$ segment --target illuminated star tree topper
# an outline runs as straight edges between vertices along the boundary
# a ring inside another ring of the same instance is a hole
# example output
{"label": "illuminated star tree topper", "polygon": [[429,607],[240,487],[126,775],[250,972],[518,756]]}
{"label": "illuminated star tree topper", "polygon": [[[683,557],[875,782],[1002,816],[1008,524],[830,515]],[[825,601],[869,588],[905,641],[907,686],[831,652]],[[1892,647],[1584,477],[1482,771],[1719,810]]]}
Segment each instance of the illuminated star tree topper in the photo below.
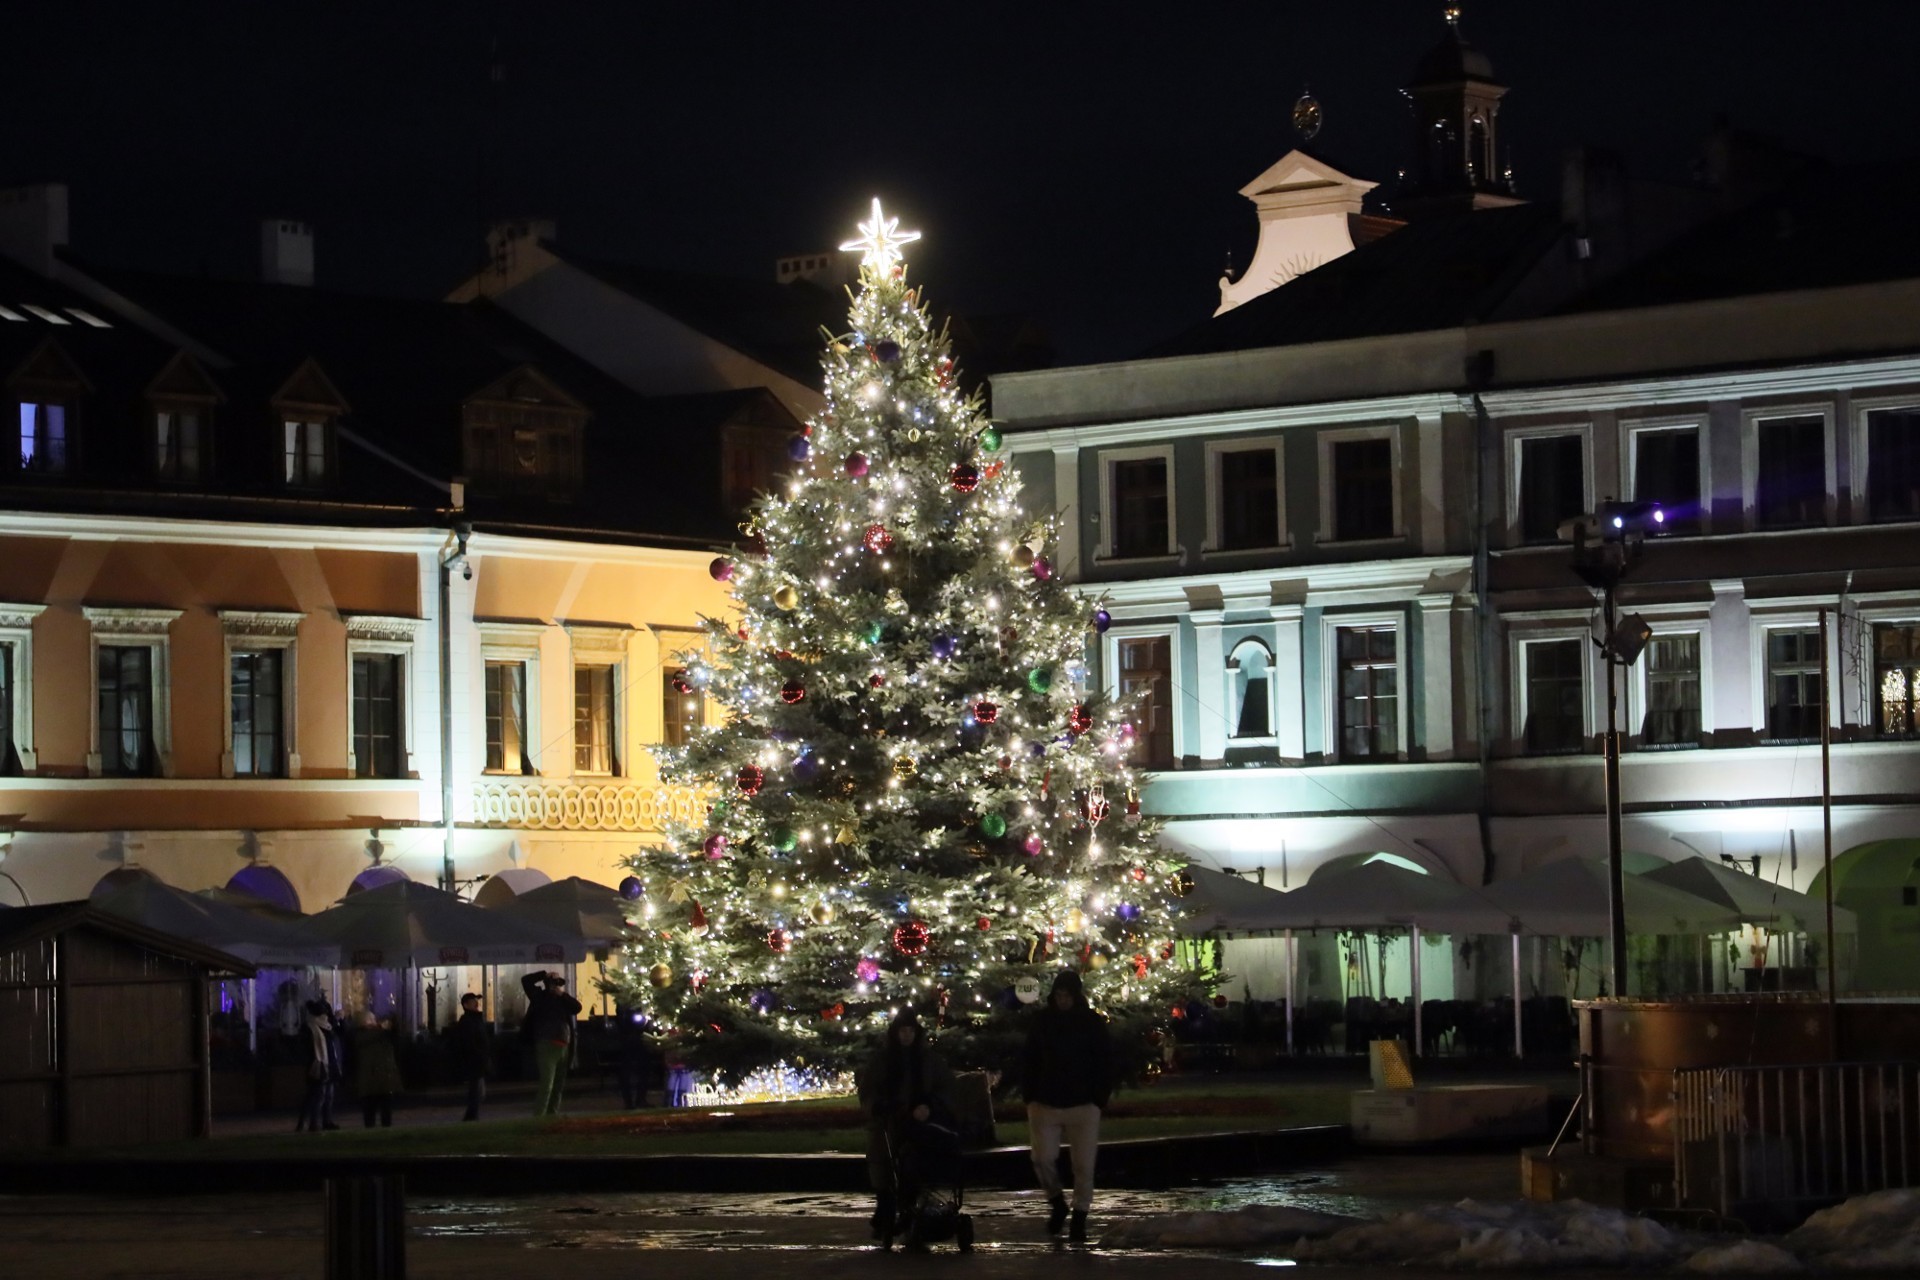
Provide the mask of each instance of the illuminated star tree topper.
{"label": "illuminated star tree topper", "polygon": [[921,239],[920,231],[898,231],[899,219],[885,217],[879,197],[872,199],[870,219],[858,224],[861,237],[838,246],[843,251],[861,250],[863,254],[862,267],[885,275],[902,261],[902,246]]}

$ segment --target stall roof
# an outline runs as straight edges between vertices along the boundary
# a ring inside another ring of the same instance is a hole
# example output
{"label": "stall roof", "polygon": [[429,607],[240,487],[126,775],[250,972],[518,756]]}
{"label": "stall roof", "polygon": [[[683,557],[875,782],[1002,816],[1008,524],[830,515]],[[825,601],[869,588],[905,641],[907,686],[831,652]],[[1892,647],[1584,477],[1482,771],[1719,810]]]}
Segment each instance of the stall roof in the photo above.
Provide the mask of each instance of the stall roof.
{"label": "stall roof", "polygon": [[12,908],[0,913],[0,953],[11,951],[75,929],[90,929],[127,940],[154,951],[223,973],[252,976],[256,967],[240,957],[193,940],[151,928],[103,910],[90,902],[81,901]]}
{"label": "stall roof", "polygon": [[1285,893],[1263,890],[1269,897],[1251,901],[1245,909],[1234,912],[1233,923],[1216,926],[1235,932],[1276,932],[1286,929],[1369,929],[1415,927],[1434,933],[1480,934],[1507,933],[1513,920],[1510,914],[1467,886],[1406,869],[1385,861],[1376,861]]}
{"label": "stall roof", "polygon": [[[1800,932],[1821,933],[1826,929],[1826,905],[1824,901],[1749,874],[1720,865],[1698,856],[1691,856],[1644,874],[1644,879],[1677,888],[1716,903],[1736,913],[1742,923],[1781,926]],[[1833,911],[1836,932],[1858,933],[1858,921],[1853,912],[1836,906]]]}
{"label": "stall roof", "polygon": [[282,921],[179,889],[151,877],[140,877],[99,892],[91,901],[99,909],[154,930],[201,943],[261,965],[304,966],[330,966],[337,961],[339,947],[309,935],[299,924]]}
{"label": "stall roof", "polygon": [[[1606,937],[1610,932],[1608,871],[1604,860],[1568,856],[1483,889],[1485,897],[1514,916],[1525,934],[1562,937]],[[1724,906],[1654,879],[1628,874],[1623,883],[1628,932],[1646,935],[1693,935],[1732,931],[1742,923],[1738,914]]]}
{"label": "stall roof", "polygon": [[342,967],[398,968],[413,966],[579,961],[586,953],[579,941],[505,914],[474,906],[443,890],[406,880],[359,892],[308,921],[307,930],[337,947],[336,963]]}
{"label": "stall roof", "polygon": [[615,889],[578,877],[569,877],[525,891],[508,901],[490,909],[592,949],[610,948],[622,944],[628,933],[627,916],[636,907]]}

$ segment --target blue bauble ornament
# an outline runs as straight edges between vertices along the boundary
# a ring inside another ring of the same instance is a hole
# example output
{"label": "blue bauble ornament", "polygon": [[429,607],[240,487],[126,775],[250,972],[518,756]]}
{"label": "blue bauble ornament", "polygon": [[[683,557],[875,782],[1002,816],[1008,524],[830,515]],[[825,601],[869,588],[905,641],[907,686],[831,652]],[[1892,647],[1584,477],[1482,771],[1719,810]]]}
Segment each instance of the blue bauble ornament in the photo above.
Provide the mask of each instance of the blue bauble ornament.
{"label": "blue bauble ornament", "polygon": [[796,462],[804,463],[809,459],[812,449],[810,440],[805,435],[796,435],[789,441],[788,450],[790,459]]}
{"label": "blue bauble ornament", "polygon": [[873,345],[872,350],[875,356],[881,363],[890,364],[898,362],[901,356],[901,349],[898,343],[891,340],[883,340]]}
{"label": "blue bauble ornament", "polygon": [[941,635],[934,639],[931,646],[931,650],[934,657],[943,660],[951,659],[957,653],[959,646],[959,641],[957,637],[950,635]]}
{"label": "blue bauble ornament", "polygon": [[1108,631],[1112,623],[1112,617],[1108,610],[1102,608],[1095,611],[1093,617],[1094,627],[1097,633],[1103,634]]}
{"label": "blue bauble ornament", "polygon": [[799,756],[795,761],[791,770],[793,778],[797,781],[803,783],[810,783],[818,777],[819,771],[818,759],[810,753]]}
{"label": "blue bauble ornament", "polygon": [[629,876],[620,881],[619,890],[622,897],[631,900],[637,900],[644,895],[644,886],[641,880],[633,876]]}

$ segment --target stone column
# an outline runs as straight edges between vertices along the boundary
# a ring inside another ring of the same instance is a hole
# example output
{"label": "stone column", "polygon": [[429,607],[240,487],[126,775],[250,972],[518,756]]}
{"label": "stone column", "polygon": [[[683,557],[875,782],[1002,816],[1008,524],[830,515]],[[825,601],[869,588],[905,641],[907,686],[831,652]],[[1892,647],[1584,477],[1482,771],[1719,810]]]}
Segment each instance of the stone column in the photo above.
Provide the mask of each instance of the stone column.
{"label": "stone column", "polygon": [[1453,678],[1452,596],[1438,594],[1418,596],[1415,602],[1419,612],[1421,668],[1419,680],[1425,721],[1424,758],[1431,760],[1451,760],[1455,749]]}
{"label": "stone column", "polygon": [[1203,766],[1224,761],[1227,737],[1228,712],[1225,699],[1224,609],[1191,610],[1189,616],[1194,628],[1196,662],[1194,713],[1197,719],[1193,741],[1197,742],[1197,753]]}
{"label": "stone column", "polygon": [[1305,673],[1303,669],[1302,644],[1303,606],[1297,605],[1273,605],[1270,610],[1275,630],[1274,666],[1272,678],[1275,682],[1277,708],[1275,730],[1278,754],[1284,760],[1299,761],[1305,757]]}

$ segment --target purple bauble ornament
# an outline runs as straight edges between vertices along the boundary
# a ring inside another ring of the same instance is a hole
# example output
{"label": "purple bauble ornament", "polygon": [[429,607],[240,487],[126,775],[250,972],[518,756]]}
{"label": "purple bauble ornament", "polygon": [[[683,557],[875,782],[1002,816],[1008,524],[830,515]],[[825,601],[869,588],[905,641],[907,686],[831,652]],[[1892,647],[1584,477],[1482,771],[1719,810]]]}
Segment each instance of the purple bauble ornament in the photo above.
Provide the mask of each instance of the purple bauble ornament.
{"label": "purple bauble ornament", "polygon": [[728,837],[720,833],[713,833],[703,843],[704,854],[711,860],[720,860],[725,856],[729,845]]}
{"label": "purple bauble ornament", "polygon": [[636,900],[644,896],[644,886],[641,880],[633,876],[628,876],[622,880],[619,886],[619,891],[622,897],[631,900]]}
{"label": "purple bauble ornament", "polygon": [[1095,611],[1093,617],[1094,627],[1097,633],[1102,634],[1106,633],[1112,624],[1112,617],[1108,610],[1102,608]]}
{"label": "purple bauble ornament", "polygon": [[862,958],[856,965],[855,975],[858,981],[865,983],[872,983],[878,980],[880,973],[879,965],[872,958]]}
{"label": "purple bauble ornament", "polygon": [[847,457],[844,464],[845,474],[855,478],[861,478],[867,475],[870,467],[870,460],[863,452],[854,452]]}
{"label": "purple bauble ornament", "polygon": [[896,363],[901,358],[901,348],[898,343],[891,340],[883,340],[873,346],[872,351],[879,362],[886,364]]}
{"label": "purple bauble ornament", "polygon": [[790,459],[796,462],[803,463],[809,459],[812,449],[810,440],[805,435],[795,435],[789,442],[788,451]]}
{"label": "purple bauble ornament", "polygon": [[813,781],[818,776],[819,768],[817,759],[809,753],[800,756],[794,763],[791,771],[794,779],[799,782],[806,783]]}
{"label": "purple bauble ornament", "polygon": [[1053,571],[1049,560],[1044,556],[1036,555],[1031,565],[1031,571],[1037,580],[1046,581],[1050,579]]}
{"label": "purple bauble ornament", "polygon": [[936,658],[944,660],[951,659],[957,653],[959,642],[957,637],[950,635],[942,635],[935,638],[931,645],[932,655]]}
{"label": "purple bauble ornament", "polygon": [[717,557],[710,562],[709,569],[710,576],[716,581],[725,582],[731,581],[735,574],[735,563],[727,557]]}
{"label": "purple bauble ornament", "polygon": [[1044,842],[1041,836],[1036,832],[1029,832],[1023,841],[1023,849],[1029,856],[1037,856],[1044,851]]}

